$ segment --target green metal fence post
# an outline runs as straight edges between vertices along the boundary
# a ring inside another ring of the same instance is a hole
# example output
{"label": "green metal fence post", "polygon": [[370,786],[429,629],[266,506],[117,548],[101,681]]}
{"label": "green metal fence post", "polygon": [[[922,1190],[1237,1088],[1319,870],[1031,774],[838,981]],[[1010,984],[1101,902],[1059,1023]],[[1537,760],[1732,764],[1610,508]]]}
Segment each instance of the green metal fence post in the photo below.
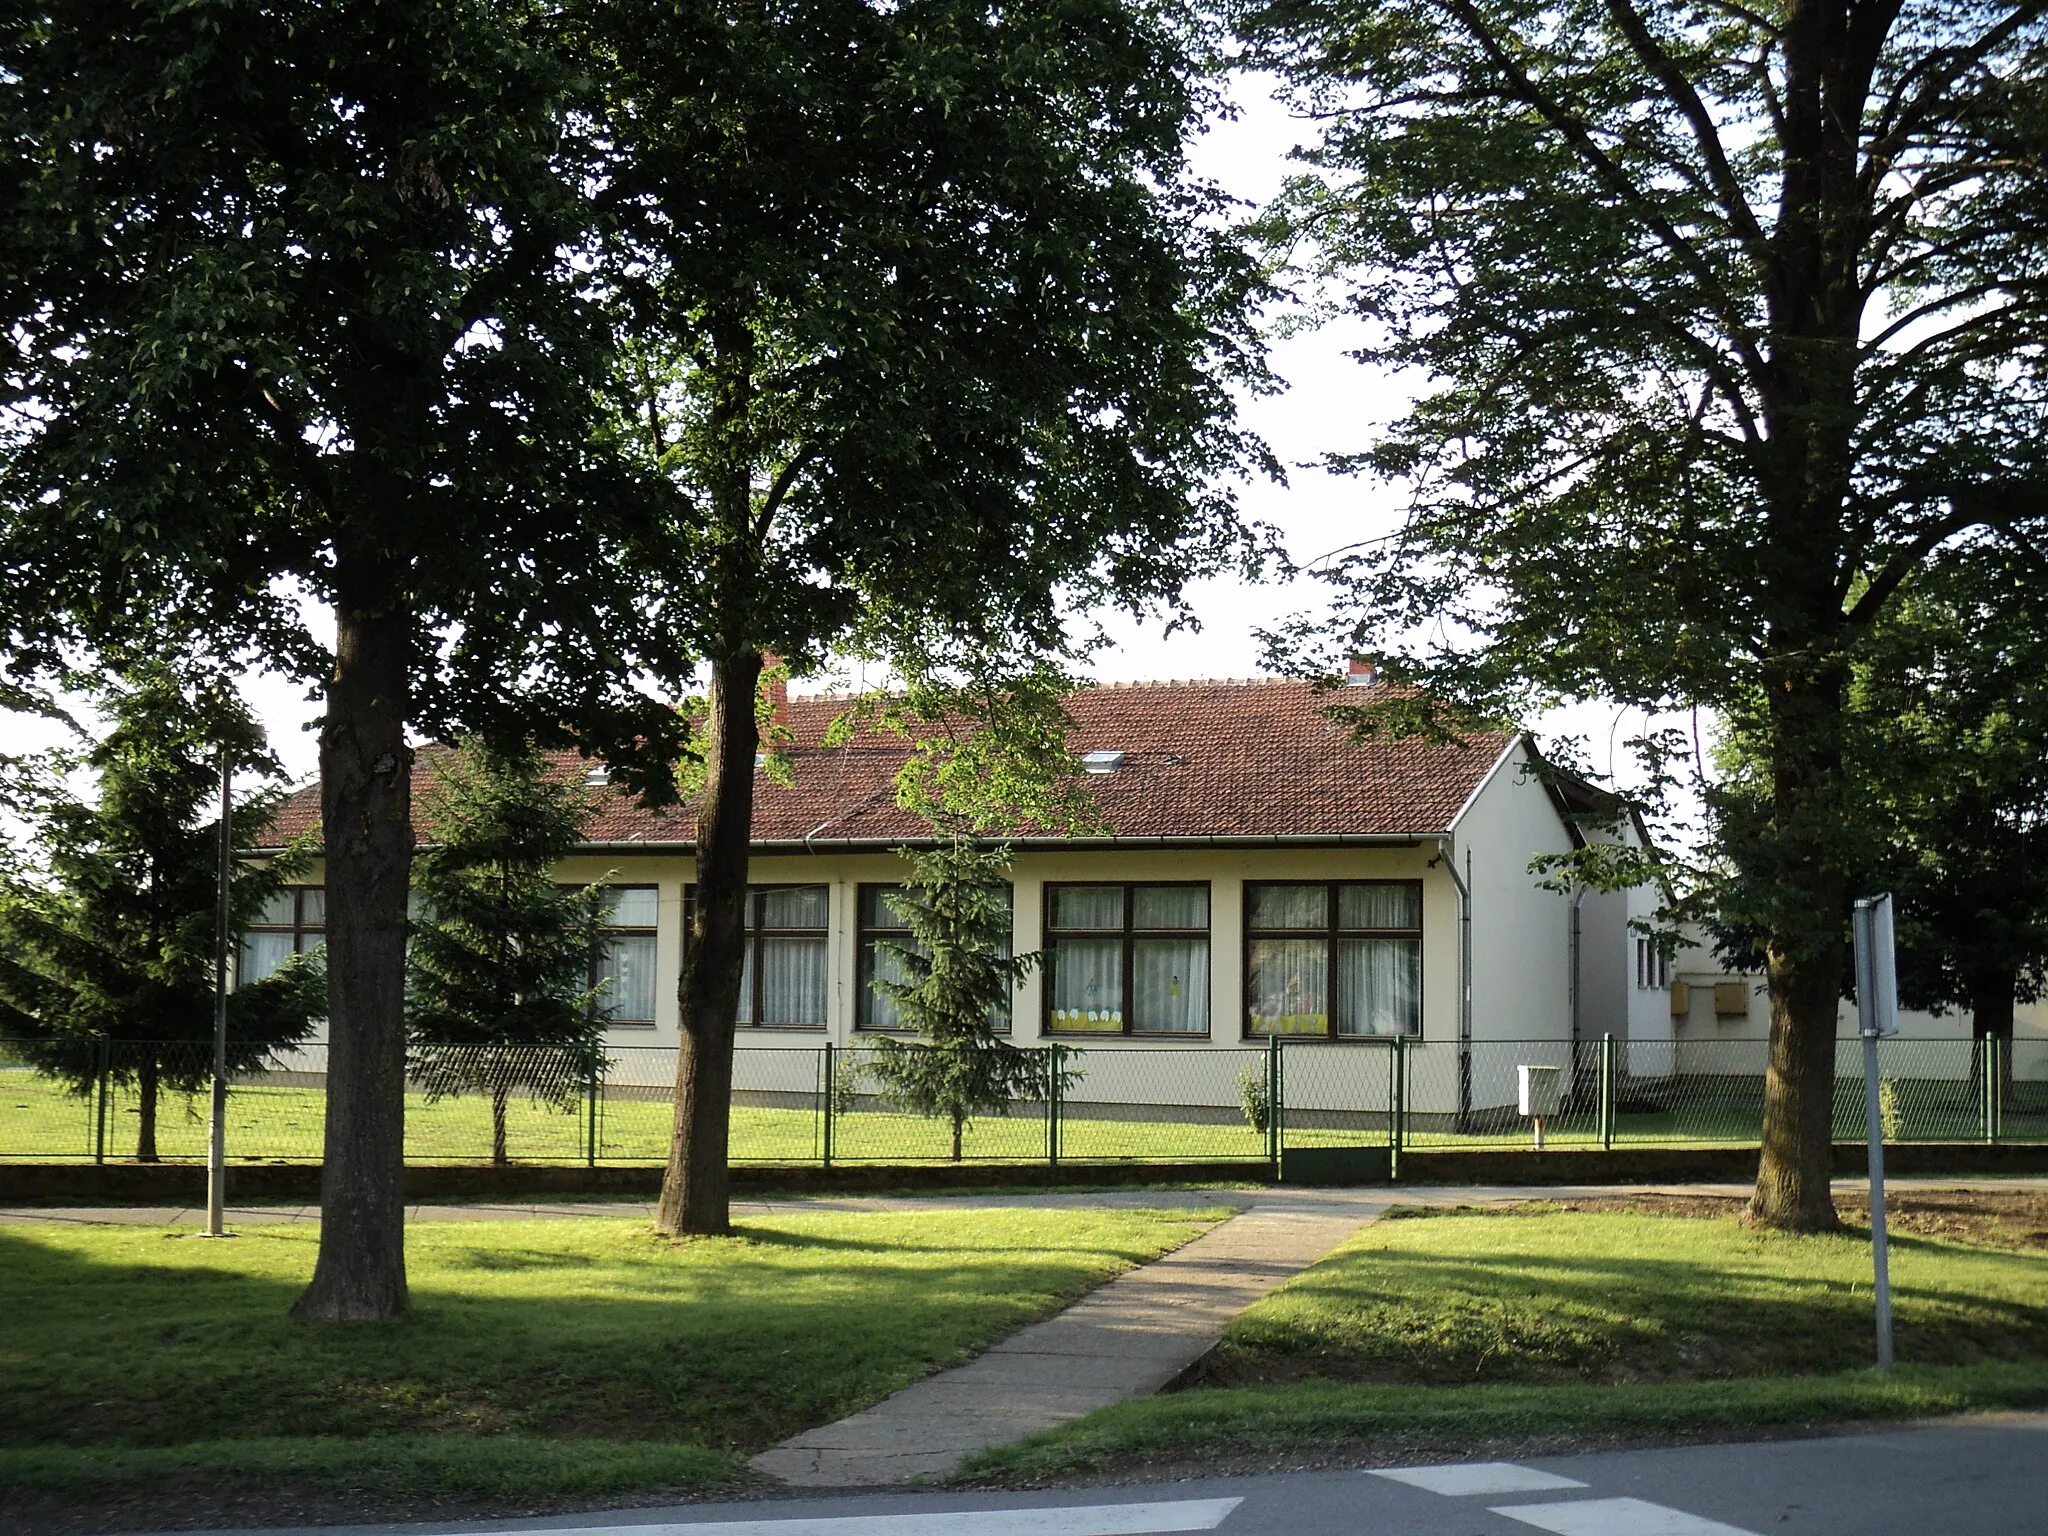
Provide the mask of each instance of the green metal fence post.
{"label": "green metal fence post", "polygon": [[600,1071],[597,1061],[593,1058],[588,1068],[586,1086],[586,1166],[592,1168],[596,1166],[599,1135],[598,1131]]}
{"label": "green metal fence post", "polygon": [[95,1118],[94,1162],[103,1165],[105,1158],[108,1111],[108,1095],[111,1071],[109,1043],[102,1041],[97,1048],[98,1065],[97,1076],[97,1106]]}
{"label": "green metal fence post", "polygon": [[2004,1120],[2007,1108],[2006,1088],[2013,1078],[2013,1054],[2015,1042],[2013,1035],[2007,1034],[1997,1039],[1994,1057],[1997,1070],[1994,1080],[1994,1130],[1999,1140],[2005,1140]]}
{"label": "green metal fence post", "polygon": [[1266,1128],[1267,1154],[1277,1176],[1280,1157],[1279,1106],[1279,1055],[1280,1041],[1278,1035],[1268,1035],[1266,1071],[1266,1116],[1268,1123]]}
{"label": "green metal fence post", "polygon": [[1612,1151],[1616,1132],[1616,1038],[1611,1032],[1601,1037],[1599,1060],[1599,1131],[1603,1150]]}
{"label": "green metal fence post", "polygon": [[1389,1180],[1398,1180],[1400,1172],[1400,1164],[1405,1142],[1407,1082],[1407,1058],[1408,1040],[1405,1035],[1394,1038],[1390,1067],[1391,1077],[1389,1101]]}
{"label": "green metal fence post", "polygon": [[2005,1077],[2006,1052],[2010,1050],[2011,1040],[1997,1036],[1986,1036],[1980,1046],[1982,1083],[1981,1112],[1984,1139],[1987,1144],[1996,1144],[2002,1139],[2004,1102],[2002,1090]]}
{"label": "green metal fence post", "polygon": [[1061,1114],[1063,1063],[1062,1057],[1063,1047],[1052,1045],[1046,1048],[1047,1087],[1046,1092],[1047,1118],[1047,1156],[1049,1167],[1059,1167],[1061,1152]]}
{"label": "green metal fence post", "polygon": [[836,1080],[835,1047],[829,1042],[822,1048],[821,1060],[821,1165],[828,1170],[832,1165],[834,1148]]}

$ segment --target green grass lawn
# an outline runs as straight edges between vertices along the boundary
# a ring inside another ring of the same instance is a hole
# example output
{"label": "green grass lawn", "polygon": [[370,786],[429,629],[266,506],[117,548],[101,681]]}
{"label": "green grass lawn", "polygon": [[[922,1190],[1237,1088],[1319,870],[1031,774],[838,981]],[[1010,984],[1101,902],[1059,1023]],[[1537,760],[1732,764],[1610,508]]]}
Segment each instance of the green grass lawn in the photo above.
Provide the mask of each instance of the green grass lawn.
{"label": "green grass lawn", "polygon": [[[1266,1138],[1241,1121],[1214,1124],[1070,1117],[1062,1124],[1062,1157],[1069,1160],[1189,1161],[1263,1158]],[[0,1071],[0,1158],[76,1160],[92,1156],[95,1128],[91,1104],[26,1071]],[[230,1094],[228,1128],[231,1157],[242,1160],[317,1161],[321,1154],[325,1095],[313,1087],[238,1085]],[[950,1127],[940,1120],[863,1107],[836,1120],[834,1157],[843,1161],[944,1161],[950,1154]],[[412,1162],[487,1160],[491,1134],[488,1100],[472,1096],[431,1102],[416,1093],[407,1098],[407,1157]],[[813,1163],[821,1157],[821,1119],[814,1109],[742,1105],[733,1107],[730,1150],[733,1162]],[[659,1162],[666,1159],[672,1126],[672,1106],[664,1099],[616,1097],[603,1101],[599,1129],[600,1162]],[[515,1098],[508,1117],[508,1154],[515,1160],[582,1161],[587,1124],[580,1104],[573,1114]],[[969,1161],[1043,1160],[1047,1127],[1035,1106],[1014,1116],[986,1116],[970,1124],[965,1149]],[[169,1093],[159,1102],[158,1153],[167,1160],[204,1160],[207,1134],[204,1097]],[[109,1105],[108,1157],[133,1157],[138,1119],[133,1094],[116,1092]],[[1356,1141],[1356,1134],[1304,1130],[1290,1139],[1297,1145]]]}
{"label": "green grass lawn", "polygon": [[1864,1368],[1873,1351],[1869,1245],[1863,1233],[1808,1238],[1754,1233],[1728,1218],[1536,1209],[1385,1220],[1238,1319],[1193,1389],[1123,1405],[979,1461],[970,1475],[1012,1480],[1152,1460],[1192,1460],[1223,1453],[1362,1443],[1387,1450],[1465,1450],[1483,1439],[1611,1434],[1663,1435],[1864,1417],[1895,1417],[1967,1407],[2048,1405],[2048,1247],[2000,1248],[1898,1233],[1891,1247],[1900,1374],[1889,1381]]}
{"label": "green grass lawn", "polygon": [[800,1214],[746,1222],[735,1238],[661,1241],[638,1219],[421,1223],[408,1228],[413,1313],[392,1324],[339,1329],[293,1322],[285,1312],[311,1273],[317,1233],[307,1226],[257,1226],[226,1242],[132,1227],[0,1227],[0,1309],[15,1322],[0,1334],[0,1487],[101,1494],[168,1474],[219,1473],[312,1486],[524,1496],[721,1485],[742,1476],[744,1454],[868,1404],[927,1372],[958,1362],[1127,1267],[1183,1242],[1204,1224],[1187,1213],[963,1208],[959,1210]]}
{"label": "green grass lawn", "polygon": [[[1070,1162],[1256,1160],[1266,1156],[1266,1138],[1241,1120],[1191,1121],[1097,1118],[1074,1113],[1061,1124],[1061,1156]],[[77,1160],[92,1157],[96,1129],[92,1104],[23,1069],[0,1069],[0,1158]],[[318,1088],[249,1083],[229,1095],[230,1156],[245,1161],[318,1161],[326,1101]],[[834,1158],[847,1162],[938,1162],[949,1157],[949,1127],[938,1120],[887,1111],[868,1103],[835,1121]],[[1617,1119],[1617,1145],[1755,1145],[1759,1112],[1754,1105],[1702,1102],[1661,1110],[1624,1111]],[[488,1101],[475,1095],[433,1102],[416,1093],[407,1100],[407,1155],[412,1162],[479,1161],[488,1158],[491,1132]],[[822,1157],[822,1123],[816,1108],[740,1104],[732,1110],[731,1157],[737,1163],[807,1163]],[[602,1100],[599,1122],[599,1162],[656,1163],[666,1159],[673,1111],[665,1098],[629,1097],[621,1091]],[[515,1098],[508,1117],[508,1154],[515,1160],[572,1162],[586,1157],[587,1120],[581,1103],[571,1112]],[[1043,1111],[1029,1105],[1013,1116],[986,1116],[969,1125],[965,1150],[968,1161],[1036,1161],[1047,1155]],[[167,1093],[159,1103],[159,1154],[169,1160],[203,1160],[206,1130],[204,1097]],[[1531,1135],[1519,1120],[1489,1130],[1452,1133],[1419,1121],[1409,1129],[1409,1148],[1525,1148]],[[1916,1102],[1904,1128],[1908,1139],[1973,1139],[1975,1122],[1922,1109]],[[1314,1126],[1304,1116],[1286,1128],[1292,1146],[1384,1144],[1383,1130],[1336,1130]],[[116,1091],[109,1106],[108,1156],[132,1157],[138,1119],[133,1092]],[[1560,1148],[1598,1146],[1595,1119],[1581,1112],[1549,1126],[1547,1143]],[[2007,1135],[2016,1140],[2048,1136],[2048,1117],[2016,1109],[2007,1118]],[[1842,1140],[1861,1139],[1861,1098],[1837,1126]]]}

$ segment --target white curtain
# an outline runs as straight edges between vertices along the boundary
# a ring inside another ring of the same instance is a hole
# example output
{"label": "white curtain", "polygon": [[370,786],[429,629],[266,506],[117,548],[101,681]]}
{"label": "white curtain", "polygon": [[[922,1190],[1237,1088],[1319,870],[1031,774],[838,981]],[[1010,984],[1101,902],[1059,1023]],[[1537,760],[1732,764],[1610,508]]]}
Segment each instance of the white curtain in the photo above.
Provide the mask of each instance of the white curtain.
{"label": "white curtain", "polygon": [[1419,889],[1407,882],[1342,886],[1339,892],[1339,927],[1346,930],[1411,930],[1420,928]]}
{"label": "white curtain", "polygon": [[658,924],[658,891],[653,888],[612,888],[605,892],[607,911],[606,921],[609,926],[621,928],[655,928]]}
{"label": "white curtain", "polygon": [[827,887],[818,885],[769,889],[762,893],[762,925],[764,929],[824,929],[827,925]]}
{"label": "white curtain", "polygon": [[1167,929],[1206,930],[1209,919],[1208,889],[1205,885],[1136,887],[1133,893],[1133,928],[1138,930]]}
{"label": "white curtain", "polygon": [[1064,939],[1052,945],[1052,1027],[1062,1030],[1120,1031],[1122,1027],[1122,942],[1118,939]]}
{"label": "white curtain", "polygon": [[865,1027],[878,1030],[894,1030],[905,1027],[896,1001],[873,984],[877,981],[903,982],[908,980],[901,957],[875,940],[868,940],[865,945],[864,970],[867,980],[867,1018],[863,1021]]}
{"label": "white curtain", "polygon": [[1133,1026],[1134,1030],[1202,1034],[1209,1029],[1209,942],[1205,939],[1142,939],[1133,941]]}
{"label": "white curtain", "polygon": [[1247,892],[1249,902],[1248,923],[1252,929],[1303,929],[1328,930],[1327,887],[1321,884],[1249,886]]}
{"label": "white curtain", "polygon": [[765,938],[761,939],[762,987],[762,1025],[823,1025],[826,1016],[827,964],[827,941],[822,938]]}
{"label": "white curtain", "polygon": [[1326,941],[1319,939],[1271,939],[1255,941],[1249,948],[1249,983],[1251,1022],[1254,1033],[1327,1033],[1328,957]]}
{"label": "white curtain", "polygon": [[1076,930],[1121,930],[1123,926],[1123,889],[1120,885],[1055,887],[1052,892],[1051,925],[1054,929]]}
{"label": "white curtain", "polygon": [[598,970],[598,980],[606,986],[599,1005],[612,1021],[624,1023],[652,1023],[655,1015],[655,937],[650,934],[617,934],[610,938]]}
{"label": "white curtain", "polygon": [[250,932],[243,935],[236,985],[245,986],[271,975],[293,952],[294,938],[290,932]]}
{"label": "white curtain", "polygon": [[1338,1033],[1346,1035],[1396,1035],[1416,1032],[1420,1022],[1420,942],[1403,939],[1341,940],[1338,949],[1339,990],[1338,1009]]}

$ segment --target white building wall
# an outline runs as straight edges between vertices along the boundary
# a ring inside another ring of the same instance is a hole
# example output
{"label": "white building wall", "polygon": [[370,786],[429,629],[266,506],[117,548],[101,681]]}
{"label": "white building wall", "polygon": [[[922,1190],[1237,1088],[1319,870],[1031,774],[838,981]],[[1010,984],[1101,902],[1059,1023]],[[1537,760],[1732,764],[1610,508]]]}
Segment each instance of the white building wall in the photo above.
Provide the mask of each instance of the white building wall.
{"label": "white building wall", "polygon": [[[1206,880],[1210,888],[1210,1028],[1207,1036],[1176,1039],[1068,1035],[1053,1037],[1088,1050],[1094,1062],[1075,1098],[1142,1099],[1235,1107],[1238,1071],[1260,1064],[1267,1042],[1245,1034],[1244,887],[1250,881],[1416,879],[1423,886],[1422,1053],[1447,1063],[1457,1050],[1460,993],[1459,898],[1445,850],[1472,873],[1473,1034],[1478,1041],[1539,1040],[1555,1055],[1570,1037],[1570,897],[1539,889],[1528,865],[1537,854],[1568,851],[1571,841],[1542,783],[1522,771],[1528,752],[1517,743],[1475,793],[1446,846],[1433,836],[1408,843],[1317,847],[1110,848],[1017,852],[1013,868],[1018,953],[1042,949],[1049,882]],[[757,855],[748,871],[754,884],[821,883],[829,887],[827,1018],[824,1029],[741,1028],[738,1087],[807,1094],[816,1090],[822,1046],[858,1046],[858,887],[901,880],[905,864],[890,852],[825,852]],[[653,886],[657,893],[657,979],[654,1023],[612,1028],[616,1080],[657,1088],[671,1079],[678,1036],[677,984],[683,952],[686,890],[694,879],[694,857],[671,850],[626,849],[577,855],[559,867],[562,882]],[[1390,1072],[1386,1041],[1288,1041],[1289,1103],[1337,1107],[1382,1104]],[[1604,939],[1583,960],[1581,1009],[1595,1024],[1625,1009],[1619,960]],[[1033,973],[1015,999],[1013,1040],[1020,1045],[1044,1044],[1042,974]],[[1416,1103],[1426,1110],[1455,1089],[1447,1067],[1442,1081],[1414,1079]],[[1512,1096],[1512,1078],[1488,1068],[1479,1098],[1491,1104]]]}
{"label": "white building wall", "polygon": [[1537,855],[1569,853],[1573,843],[1543,784],[1534,776],[1525,744],[1512,744],[1453,824],[1454,848],[1462,872],[1469,854],[1472,913],[1472,1035],[1474,1040],[1568,1040],[1570,1036],[1570,896],[1542,888],[1528,866]]}

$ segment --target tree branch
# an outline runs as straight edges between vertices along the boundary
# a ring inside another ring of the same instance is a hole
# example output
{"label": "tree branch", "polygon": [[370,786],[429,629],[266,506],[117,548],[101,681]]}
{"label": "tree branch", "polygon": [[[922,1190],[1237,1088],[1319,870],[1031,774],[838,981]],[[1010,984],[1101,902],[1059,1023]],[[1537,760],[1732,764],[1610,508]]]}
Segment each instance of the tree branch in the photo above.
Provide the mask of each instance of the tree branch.
{"label": "tree branch", "polygon": [[1767,278],[1775,263],[1767,236],[1749,204],[1720,139],[1718,129],[1700,96],[1653,34],[1630,0],[1606,0],[1607,10],[1637,56],[1662,84],[1666,97],[1687,121],[1711,184],[1739,240]]}
{"label": "tree branch", "polygon": [[1588,124],[1546,93],[1514,59],[1484,21],[1471,0],[1438,0],[1438,4],[1454,17],[1513,89],[1517,99],[1540,114],[1610,190],[1635,212],[1675,259],[1701,284],[1752,372],[1764,373],[1765,363],[1740,315],[1704,257],[1659,210],[1643,190],[1594,140]]}

